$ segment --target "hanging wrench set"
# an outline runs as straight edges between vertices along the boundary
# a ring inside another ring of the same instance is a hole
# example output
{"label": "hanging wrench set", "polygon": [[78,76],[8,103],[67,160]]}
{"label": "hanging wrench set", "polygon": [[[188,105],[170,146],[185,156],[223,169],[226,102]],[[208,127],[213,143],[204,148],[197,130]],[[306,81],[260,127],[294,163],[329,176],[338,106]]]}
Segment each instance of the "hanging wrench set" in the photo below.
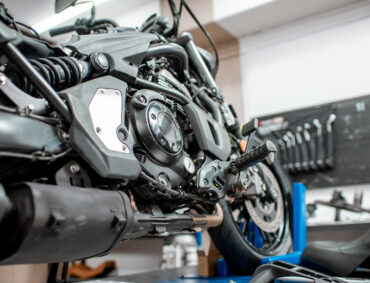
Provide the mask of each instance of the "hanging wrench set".
{"label": "hanging wrench set", "polygon": [[370,96],[362,96],[362,97],[325,104],[316,106],[267,116],[259,117],[259,124],[258,135],[275,143],[278,149],[277,159],[291,176],[294,181],[303,181],[309,187],[327,187],[331,186],[370,182],[370,177],[368,173],[370,169],[370,161],[367,157],[370,153],[370,113],[366,110],[370,108]]}

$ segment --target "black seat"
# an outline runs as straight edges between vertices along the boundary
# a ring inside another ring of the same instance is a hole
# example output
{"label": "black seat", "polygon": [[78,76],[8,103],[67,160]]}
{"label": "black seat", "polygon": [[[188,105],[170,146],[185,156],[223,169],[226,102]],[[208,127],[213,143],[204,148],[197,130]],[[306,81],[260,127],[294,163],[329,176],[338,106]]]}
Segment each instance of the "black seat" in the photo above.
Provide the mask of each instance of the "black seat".
{"label": "black seat", "polygon": [[317,270],[322,272],[339,276],[348,276],[358,267],[366,261],[367,265],[370,262],[366,260],[370,257],[370,229],[361,236],[350,242],[320,241],[308,243],[307,246],[302,255],[300,265]]}

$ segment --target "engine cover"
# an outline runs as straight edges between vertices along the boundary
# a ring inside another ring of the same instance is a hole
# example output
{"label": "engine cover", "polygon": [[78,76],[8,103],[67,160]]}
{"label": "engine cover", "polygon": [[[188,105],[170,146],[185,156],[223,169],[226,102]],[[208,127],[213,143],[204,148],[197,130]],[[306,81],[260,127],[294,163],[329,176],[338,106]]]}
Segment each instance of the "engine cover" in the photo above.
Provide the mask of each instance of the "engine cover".
{"label": "engine cover", "polygon": [[173,113],[164,104],[160,102],[154,101],[148,106],[147,115],[146,119],[153,136],[162,149],[171,154],[175,154],[179,153],[182,148],[182,144],[183,144],[181,131],[178,123]]}
{"label": "engine cover", "polygon": [[176,160],[182,156],[183,140],[182,132],[174,114],[165,104],[163,96],[156,92],[149,90],[142,90],[137,92],[133,98],[132,103],[133,108],[131,117],[138,137],[154,160],[164,164],[173,164],[175,160]]}

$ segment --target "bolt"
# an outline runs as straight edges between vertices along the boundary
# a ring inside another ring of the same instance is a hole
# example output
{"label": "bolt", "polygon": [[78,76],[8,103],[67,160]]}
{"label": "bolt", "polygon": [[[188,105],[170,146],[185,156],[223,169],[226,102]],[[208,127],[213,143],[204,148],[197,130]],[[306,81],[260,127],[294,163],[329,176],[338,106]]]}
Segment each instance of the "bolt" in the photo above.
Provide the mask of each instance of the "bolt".
{"label": "bolt", "polygon": [[6,82],[6,76],[2,74],[0,76],[0,85],[4,85]]}
{"label": "bolt", "polygon": [[81,170],[79,165],[77,164],[72,164],[70,167],[70,169],[71,173],[76,174],[80,172],[80,170]]}
{"label": "bolt", "polygon": [[101,133],[101,128],[100,127],[96,127],[96,131],[98,134]]}
{"label": "bolt", "polygon": [[126,135],[124,131],[123,130],[119,130],[118,132],[118,136],[121,141],[126,139]]}
{"label": "bolt", "polygon": [[153,112],[151,115],[151,119],[155,120],[156,118],[156,116]]}
{"label": "bolt", "polygon": [[122,149],[124,153],[129,153],[129,147],[125,144],[123,142]]}
{"label": "bolt", "polygon": [[26,106],[27,113],[28,111],[29,113],[33,111],[35,108],[33,104],[30,104]]}
{"label": "bolt", "polygon": [[168,185],[168,183],[165,177],[161,176],[159,177],[159,181],[163,186],[167,187]]}
{"label": "bolt", "polygon": [[64,140],[67,141],[69,140],[69,135],[65,132],[63,132],[62,135],[61,135]]}
{"label": "bolt", "polygon": [[204,185],[208,185],[208,179],[203,179],[203,181]]}
{"label": "bolt", "polygon": [[145,96],[141,95],[140,96],[139,98],[142,103],[146,103],[146,101],[147,101]]}

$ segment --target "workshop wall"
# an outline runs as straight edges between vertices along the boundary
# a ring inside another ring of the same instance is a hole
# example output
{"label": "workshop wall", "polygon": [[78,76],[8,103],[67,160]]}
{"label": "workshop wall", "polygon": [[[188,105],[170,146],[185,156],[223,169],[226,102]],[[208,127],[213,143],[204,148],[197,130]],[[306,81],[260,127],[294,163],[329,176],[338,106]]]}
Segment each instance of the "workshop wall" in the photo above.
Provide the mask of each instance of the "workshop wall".
{"label": "workshop wall", "polygon": [[302,19],[255,34],[240,39],[242,59],[242,76],[245,120],[249,118],[308,106],[366,94],[370,92],[370,20],[369,16],[370,6],[370,1],[364,1],[352,5],[308,18]]}

